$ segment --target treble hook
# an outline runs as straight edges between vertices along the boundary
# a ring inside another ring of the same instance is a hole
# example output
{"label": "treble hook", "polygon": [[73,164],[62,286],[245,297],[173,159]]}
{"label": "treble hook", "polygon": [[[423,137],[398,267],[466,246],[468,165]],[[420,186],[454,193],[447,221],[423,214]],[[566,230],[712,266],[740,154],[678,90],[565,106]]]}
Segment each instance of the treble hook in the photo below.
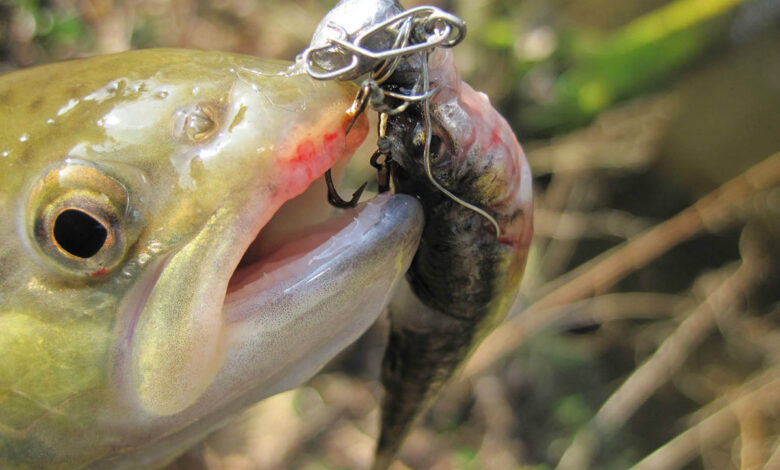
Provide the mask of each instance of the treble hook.
{"label": "treble hook", "polygon": [[325,173],[326,184],[328,189],[328,202],[334,207],[343,209],[348,208],[354,208],[357,204],[363,192],[367,185],[367,182],[363,183],[353,194],[351,200],[345,200],[339,195],[333,182],[331,170],[329,168]]}
{"label": "treble hook", "polygon": [[[391,115],[399,114],[403,112],[414,102],[428,100],[439,90],[438,86],[422,94],[408,94],[398,93],[382,89],[377,81],[369,77],[362,83],[352,104],[346,113],[352,117],[346,129],[346,134],[348,134],[361,114],[369,107],[374,110],[380,113]],[[402,101],[400,105],[394,108],[385,103],[386,96]],[[415,85],[416,90],[419,85]]]}
{"label": "treble hook", "polygon": [[[370,165],[377,170],[377,177],[378,193],[383,193],[390,190],[390,162],[387,155],[378,149],[372,156],[370,160]],[[380,157],[385,157],[381,160],[380,162]]]}
{"label": "treble hook", "polygon": [[348,135],[360,116],[365,111],[370,100],[369,95],[372,91],[366,79],[360,87],[352,104],[345,114],[352,116],[350,121],[346,128],[345,135]]}

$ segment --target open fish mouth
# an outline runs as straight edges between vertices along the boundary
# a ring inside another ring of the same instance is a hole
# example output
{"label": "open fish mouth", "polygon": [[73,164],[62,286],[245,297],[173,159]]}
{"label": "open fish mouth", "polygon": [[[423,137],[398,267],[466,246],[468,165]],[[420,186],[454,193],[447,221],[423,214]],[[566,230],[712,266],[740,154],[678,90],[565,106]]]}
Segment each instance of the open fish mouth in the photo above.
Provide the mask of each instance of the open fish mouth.
{"label": "open fish mouth", "polygon": [[[275,359],[244,369],[245,377],[258,377],[256,384],[262,383],[264,396],[295,386],[312,375],[328,360],[353,341],[371,325],[389,302],[395,286],[405,273],[417,249],[423,226],[422,205],[413,197],[406,195],[381,194],[350,209],[335,209],[327,202],[325,182],[319,177],[300,195],[285,202],[247,247],[227,286],[222,315],[227,325],[226,340],[230,345],[242,344],[228,349],[224,364],[231,364],[231,354],[241,355],[248,350],[262,353]],[[220,374],[216,381],[219,388]]]}
{"label": "open fish mouth", "polygon": [[[320,176],[300,195],[285,202],[248,245],[228,282],[221,314],[225,348],[221,367],[210,390],[231,390],[220,397],[224,404],[231,395],[239,403],[248,395],[254,400],[296,386],[310,377],[331,358],[361,335],[377,318],[389,302],[395,286],[406,272],[417,249],[423,226],[422,206],[413,196],[384,193],[346,210],[334,209],[327,201],[324,181]],[[248,360],[250,355],[263,357],[260,361]],[[208,389],[203,398],[210,401]],[[241,383],[239,387],[227,385]]]}
{"label": "open fish mouth", "polygon": [[[372,252],[394,249],[387,242],[422,225],[422,218],[418,211],[418,204],[412,197],[401,195],[381,194],[346,210],[333,209],[326,201],[324,185],[320,179],[310,185],[304,193],[286,202],[251,242],[228,283],[223,312],[227,321],[238,321],[251,315],[269,297],[278,298],[286,293],[300,295],[295,289],[297,282],[309,283],[326,282],[325,277],[338,276],[337,269],[349,269],[349,264],[355,262],[355,258],[370,256]],[[280,286],[286,286],[280,293]]]}
{"label": "open fish mouth", "polygon": [[[389,302],[395,287],[408,269],[422,234],[423,218],[422,205],[412,196],[381,194],[348,210],[337,211],[328,205],[322,178],[312,183],[304,193],[286,202],[247,245],[232,249],[244,253],[228,281],[219,317],[220,326],[211,330],[219,336],[215,371],[171,357],[169,365],[160,363],[170,358],[162,355],[147,370],[155,381],[137,373],[148,361],[142,356],[145,344],[136,330],[133,340],[130,369],[119,366],[133,377],[135,391],[126,403],[139,403],[142,408],[143,433],[137,436],[138,453],[125,454],[123,458],[148,462],[163,457],[171,446],[188,445],[193,439],[224,423],[227,418],[262,399],[305,382],[332,358],[359,337],[377,318]],[[186,359],[190,350],[203,357],[203,343],[212,338],[203,336],[198,344],[173,351]],[[159,432],[168,436],[152,442],[146,440]],[[203,384],[199,389],[191,386],[197,379]],[[165,338],[167,344],[175,342],[176,336]],[[100,464],[115,465],[116,461],[110,459]],[[162,389],[156,388],[162,380],[167,380]]]}
{"label": "open fish mouth", "polygon": [[385,197],[374,198],[355,207],[340,211],[326,202],[326,186],[321,177],[312,182],[303,193],[285,202],[266,224],[260,229],[257,235],[246,248],[242,257],[228,284],[226,303],[247,295],[261,278],[278,279],[295,267],[307,266],[313,268],[327,258],[348,248],[351,243],[350,237],[356,236],[360,230],[368,230],[377,220],[378,213],[387,202]]}

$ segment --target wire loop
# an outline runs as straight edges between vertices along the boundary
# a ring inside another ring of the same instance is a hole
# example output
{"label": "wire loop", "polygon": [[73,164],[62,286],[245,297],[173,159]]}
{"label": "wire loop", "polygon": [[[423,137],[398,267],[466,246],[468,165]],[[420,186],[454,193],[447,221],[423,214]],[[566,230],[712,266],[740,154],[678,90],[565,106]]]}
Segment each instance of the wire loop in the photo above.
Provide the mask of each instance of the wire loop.
{"label": "wire loop", "polygon": [[[351,74],[359,67],[361,60],[383,61],[378,70],[383,70],[385,79],[391,75],[402,58],[411,54],[433,50],[438,47],[454,47],[466,36],[466,23],[456,16],[432,6],[420,6],[402,12],[359,33],[351,40],[349,33],[341,26],[330,21],[327,26],[338,33],[330,39],[328,44],[317,48],[308,48],[303,52],[302,61],[308,74],[314,78],[322,80],[341,79],[351,79]],[[318,54],[324,53],[338,55],[348,59],[344,66],[330,70],[324,68],[313,59]],[[363,45],[381,33],[388,33],[395,38],[393,44],[383,50],[371,50]],[[385,80],[377,80],[380,84]]]}
{"label": "wire loop", "polygon": [[[463,20],[434,6],[421,6],[401,12],[358,33],[352,38],[346,29],[332,21],[327,23],[327,27],[336,31],[336,35],[328,39],[328,44],[320,47],[306,49],[300,57],[309,76],[321,80],[352,80],[361,64],[373,62],[377,63],[362,84],[348,113],[353,117],[347,128],[347,134],[360,115],[369,107],[381,114],[386,126],[387,116],[402,113],[414,102],[421,102],[425,137],[423,152],[423,163],[426,175],[431,184],[456,203],[482,216],[493,225],[497,238],[500,237],[500,226],[497,220],[485,210],[458,197],[436,180],[431,167],[431,149],[432,129],[430,101],[440,87],[431,88],[429,79],[428,58],[430,52],[439,47],[455,47],[466,35],[466,26]],[[381,85],[391,77],[405,57],[418,53],[422,59],[421,73],[409,93],[400,93],[384,89]],[[371,163],[378,171],[378,182],[381,191],[389,189],[389,169],[387,155],[377,150],[371,158]],[[329,202],[338,207],[354,207],[365,185],[361,186],[349,202],[338,196],[329,171],[326,175],[329,192]],[[347,64],[329,71],[314,59],[320,54],[332,54],[345,60],[329,62]],[[380,36],[389,34],[393,42],[383,49],[374,50],[364,46]],[[387,97],[402,101],[400,105],[392,106],[386,103]]]}

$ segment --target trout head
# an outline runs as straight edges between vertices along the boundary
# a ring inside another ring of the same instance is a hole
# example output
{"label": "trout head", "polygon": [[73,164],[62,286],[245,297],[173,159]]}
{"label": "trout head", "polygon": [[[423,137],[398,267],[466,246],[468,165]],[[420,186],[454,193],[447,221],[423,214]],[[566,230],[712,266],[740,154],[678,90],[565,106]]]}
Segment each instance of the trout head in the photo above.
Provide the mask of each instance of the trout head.
{"label": "trout head", "polygon": [[353,152],[368,130],[362,119],[345,135],[351,116],[344,114],[356,92],[351,85],[317,82],[281,64],[218,53],[162,50],[132,52],[19,71],[0,77],[0,112],[5,118],[0,133],[0,361],[0,468],[116,468],[160,465],[243,408],[269,395],[301,383],[374,322],[415,252],[422,226],[420,205],[408,196],[382,196],[332,219],[320,175]]}

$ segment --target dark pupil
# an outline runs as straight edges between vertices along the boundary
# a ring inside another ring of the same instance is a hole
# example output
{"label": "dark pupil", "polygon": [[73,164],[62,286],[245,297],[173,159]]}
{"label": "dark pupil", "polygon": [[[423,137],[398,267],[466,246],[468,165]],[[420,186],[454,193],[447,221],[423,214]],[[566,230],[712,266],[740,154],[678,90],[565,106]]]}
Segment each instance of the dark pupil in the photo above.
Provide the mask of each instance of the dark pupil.
{"label": "dark pupil", "polygon": [[54,225],[53,234],[56,241],[62,249],[74,256],[82,258],[88,258],[94,256],[103,246],[107,237],[107,228],[88,213],[73,209],[68,209],[58,215]]}

